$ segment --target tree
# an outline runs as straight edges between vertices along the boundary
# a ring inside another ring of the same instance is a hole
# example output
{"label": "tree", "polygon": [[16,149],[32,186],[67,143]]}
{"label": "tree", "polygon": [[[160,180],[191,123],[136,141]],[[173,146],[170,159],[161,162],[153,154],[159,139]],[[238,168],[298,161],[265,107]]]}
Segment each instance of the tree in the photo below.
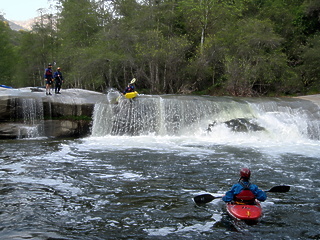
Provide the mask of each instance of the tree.
{"label": "tree", "polygon": [[[15,83],[22,85],[39,85],[38,80],[43,81],[43,70],[47,63],[55,61],[63,70],[66,78],[65,87],[78,87],[102,91],[109,87],[124,88],[133,77],[138,78],[137,85],[140,90],[146,93],[191,93],[195,91],[208,94],[257,95],[276,93],[294,93],[303,84],[307,90],[317,86],[318,78],[317,58],[320,21],[320,6],[318,0],[165,0],[58,0],[57,6],[59,10],[57,16],[53,16],[40,9],[41,17],[30,33],[22,32],[9,37],[12,50],[18,49],[19,62],[24,68],[18,68],[14,77]],[[0,38],[1,46],[5,46],[6,38]]]}
{"label": "tree", "polygon": [[10,32],[11,30],[7,22],[3,21],[0,20],[0,56],[1,54],[0,63],[0,80],[1,84],[5,84],[10,85],[13,83],[14,72],[15,68],[16,54],[15,56],[14,46],[11,44],[10,39]]}
{"label": "tree", "polygon": [[20,31],[20,40],[18,50],[19,59],[18,61],[20,66],[23,66],[23,68],[19,68],[16,75],[17,79],[19,79],[20,86],[44,86],[44,77],[43,79],[44,70],[47,66],[49,62],[53,64],[56,60],[56,56],[58,47],[58,43],[56,35],[55,24],[55,19],[53,15],[49,14],[45,14],[43,9],[40,9],[40,13],[41,15],[38,21],[34,24],[31,32]]}
{"label": "tree", "polygon": [[320,89],[320,64],[319,66],[320,60],[320,33],[309,39],[308,44],[305,48],[302,54],[302,58],[303,64],[298,67],[300,73],[302,82],[307,91],[311,89],[319,91]]}
{"label": "tree", "polygon": [[273,32],[273,24],[269,21],[260,21],[256,19],[248,19],[239,21],[235,27],[228,28],[220,33],[220,38],[225,49],[225,55],[224,59],[226,80],[225,87],[230,94],[240,96],[249,95],[264,94],[270,90],[275,90],[287,81],[294,77],[287,64],[286,56],[281,51],[281,43],[284,40]]}
{"label": "tree", "polygon": [[185,24],[186,30],[191,32],[190,37],[192,37],[192,40],[196,42],[199,41],[200,48],[200,52],[202,53],[205,40],[208,33],[208,28],[211,27],[211,28],[215,25],[214,18],[215,20],[214,13],[214,7],[218,6],[218,1],[214,0],[186,0],[179,3],[179,8],[185,19]]}
{"label": "tree", "polygon": [[80,48],[87,47],[91,45],[96,41],[95,36],[100,29],[99,24],[98,15],[94,4],[88,0],[59,0],[62,5],[62,9],[59,15],[58,23],[59,37],[63,40],[64,44],[67,48],[79,47]]}
{"label": "tree", "polygon": [[60,44],[59,48],[56,54],[58,64],[67,72],[69,72],[69,80],[65,82],[71,87],[87,88],[89,86],[95,85],[90,83],[88,78],[85,77],[79,69],[83,69],[84,65],[80,63],[85,63],[88,59],[88,53],[91,58],[95,58],[89,54],[91,48],[97,41],[98,34],[102,27],[101,23],[99,20],[100,15],[96,12],[97,6],[94,2],[87,0],[60,0],[61,8],[60,12],[58,13],[57,26],[57,37]]}
{"label": "tree", "polygon": [[183,72],[188,63],[184,57],[185,53],[190,47],[190,43],[186,38],[178,37],[165,38],[160,31],[149,31],[144,34],[143,40],[137,43],[135,48],[138,60],[137,64],[141,67],[138,70],[139,74],[147,80],[148,86],[151,90],[152,93],[159,93],[163,92],[168,93],[173,93],[178,92],[181,87],[185,84],[182,80],[184,75]]}

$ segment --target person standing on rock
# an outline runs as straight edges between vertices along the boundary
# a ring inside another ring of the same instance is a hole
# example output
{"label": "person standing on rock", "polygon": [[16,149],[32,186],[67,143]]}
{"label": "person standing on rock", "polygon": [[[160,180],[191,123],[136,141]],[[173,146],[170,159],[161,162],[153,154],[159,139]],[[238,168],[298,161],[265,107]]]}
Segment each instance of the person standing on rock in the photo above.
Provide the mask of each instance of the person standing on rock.
{"label": "person standing on rock", "polygon": [[61,68],[59,66],[54,74],[55,88],[55,94],[60,94],[61,84],[62,86],[63,81],[63,77],[61,72]]}
{"label": "person standing on rock", "polygon": [[46,85],[46,95],[52,95],[50,91],[51,86],[53,82],[53,74],[52,67],[51,63],[49,63],[47,68],[45,70],[44,79],[45,77]]}

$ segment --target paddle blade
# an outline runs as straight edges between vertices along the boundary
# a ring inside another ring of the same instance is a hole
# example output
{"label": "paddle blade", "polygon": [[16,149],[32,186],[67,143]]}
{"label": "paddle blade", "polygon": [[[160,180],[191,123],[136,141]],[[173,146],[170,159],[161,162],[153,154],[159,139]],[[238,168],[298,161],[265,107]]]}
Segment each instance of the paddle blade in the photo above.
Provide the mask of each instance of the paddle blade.
{"label": "paddle blade", "polygon": [[215,197],[210,194],[204,194],[194,197],[194,202],[198,205],[199,205],[203,204],[208,203],[215,199]]}
{"label": "paddle blade", "polygon": [[266,192],[284,192],[282,193],[287,192],[290,190],[290,186],[282,185],[284,186],[277,186],[273,187],[269,190]]}

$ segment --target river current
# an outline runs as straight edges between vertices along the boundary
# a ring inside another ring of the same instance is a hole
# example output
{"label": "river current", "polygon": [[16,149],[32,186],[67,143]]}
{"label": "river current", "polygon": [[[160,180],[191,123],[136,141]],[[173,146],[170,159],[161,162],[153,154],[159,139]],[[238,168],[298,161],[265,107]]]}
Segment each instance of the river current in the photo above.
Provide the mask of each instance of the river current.
{"label": "river current", "polygon": [[[117,105],[106,102],[96,104],[91,136],[80,139],[55,139],[40,137],[0,141],[0,239],[86,239],[90,240],[115,239],[311,239],[320,239],[320,211],[319,204],[320,182],[320,170],[319,107],[311,102],[299,100],[212,98],[164,96],[164,97],[140,96],[132,102],[124,100]],[[219,198],[203,206],[196,206],[191,198],[206,191],[217,196],[225,193],[238,180],[240,167],[249,167],[252,172],[252,181],[265,191],[276,185],[291,185],[288,193],[268,193],[268,200],[262,203],[264,215],[259,224],[251,225],[233,220],[227,215],[223,202]]]}

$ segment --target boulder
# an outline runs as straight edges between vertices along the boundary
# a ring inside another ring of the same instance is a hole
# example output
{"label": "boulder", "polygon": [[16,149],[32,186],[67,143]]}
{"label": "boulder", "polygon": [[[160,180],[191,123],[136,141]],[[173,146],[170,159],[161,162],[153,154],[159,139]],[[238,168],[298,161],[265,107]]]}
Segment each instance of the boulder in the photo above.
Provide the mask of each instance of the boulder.
{"label": "boulder", "polygon": [[[219,124],[223,124],[235,132],[250,132],[263,131],[266,129],[260,126],[251,119],[241,118],[235,118],[237,119],[232,119],[221,123]],[[211,132],[213,127],[217,126],[219,123],[215,121],[211,124],[209,124],[207,131],[210,132]]]}

